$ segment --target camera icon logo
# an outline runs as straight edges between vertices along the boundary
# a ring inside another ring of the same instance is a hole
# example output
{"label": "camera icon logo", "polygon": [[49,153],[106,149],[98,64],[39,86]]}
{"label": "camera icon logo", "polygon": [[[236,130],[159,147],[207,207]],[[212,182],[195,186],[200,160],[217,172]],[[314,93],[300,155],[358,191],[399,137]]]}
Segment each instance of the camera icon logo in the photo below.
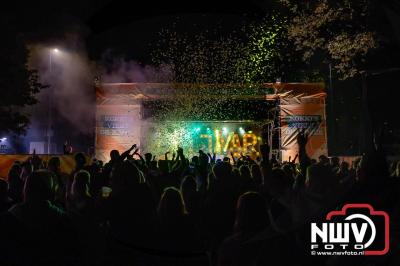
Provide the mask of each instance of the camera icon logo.
{"label": "camera icon logo", "polygon": [[369,204],[345,204],[341,210],[329,212],[326,217],[326,222],[318,223],[311,223],[311,255],[385,255],[389,250],[389,215],[383,211],[377,211]]}

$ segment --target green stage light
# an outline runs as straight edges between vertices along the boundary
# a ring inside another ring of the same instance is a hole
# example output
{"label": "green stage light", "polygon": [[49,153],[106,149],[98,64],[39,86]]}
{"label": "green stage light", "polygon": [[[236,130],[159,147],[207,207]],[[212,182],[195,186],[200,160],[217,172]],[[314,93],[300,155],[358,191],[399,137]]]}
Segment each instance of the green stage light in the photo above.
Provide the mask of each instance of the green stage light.
{"label": "green stage light", "polygon": [[239,132],[242,136],[243,135],[245,134],[245,130],[241,127],[239,128]]}

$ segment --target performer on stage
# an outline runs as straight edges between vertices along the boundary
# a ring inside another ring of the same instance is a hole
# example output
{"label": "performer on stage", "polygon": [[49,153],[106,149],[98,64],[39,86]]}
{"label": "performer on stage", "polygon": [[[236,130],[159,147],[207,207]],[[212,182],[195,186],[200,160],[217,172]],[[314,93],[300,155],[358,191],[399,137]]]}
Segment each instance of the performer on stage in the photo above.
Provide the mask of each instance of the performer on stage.
{"label": "performer on stage", "polygon": [[63,149],[64,154],[72,154],[73,150],[72,147],[68,141],[67,139],[64,143],[63,148]]}

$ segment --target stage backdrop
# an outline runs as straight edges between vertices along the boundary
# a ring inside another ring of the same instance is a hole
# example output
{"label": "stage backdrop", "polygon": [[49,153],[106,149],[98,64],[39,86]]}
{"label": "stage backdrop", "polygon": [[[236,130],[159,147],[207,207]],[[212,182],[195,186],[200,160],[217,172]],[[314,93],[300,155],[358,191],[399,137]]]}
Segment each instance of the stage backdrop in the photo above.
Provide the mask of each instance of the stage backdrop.
{"label": "stage backdrop", "polygon": [[[237,156],[247,152],[255,157],[259,155],[259,145],[262,141],[258,127],[255,122],[263,123],[263,121],[237,121],[204,121],[200,123],[193,121],[164,121],[162,124],[143,114],[145,110],[141,104],[146,101],[167,100],[172,99],[177,89],[186,88],[187,84],[135,83],[115,83],[111,84],[102,84],[96,88],[97,109],[96,113],[96,158],[105,161],[109,160],[109,154],[112,149],[116,149],[122,152],[135,143],[139,146],[142,153],[150,151],[161,157],[165,152],[175,149],[178,145],[185,147],[188,153],[196,153],[200,148],[210,152],[215,152],[223,156],[229,155],[231,151]],[[324,84],[316,83],[266,83],[262,86],[269,89],[250,95],[232,95],[238,96],[240,100],[251,100],[280,101],[280,147],[282,151],[282,159],[287,160],[291,155],[293,159],[297,153],[297,147],[296,138],[298,129],[306,129],[311,135],[307,148],[309,155],[314,158],[322,154],[327,154],[325,116],[325,93]],[[211,89],[209,97],[215,97]],[[237,93],[237,89],[233,89],[231,93]],[[256,109],[260,112],[267,112],[269,111]],[[212,88],[212,84],[207,86]]]}
{"label": "stage backdrop", "polygon": [[281,142],[282,160],[287,161],[289,156],[293,159],[298,152],[297,138],[298,132],[303,130],[310,135],[306,148],[308,155],[312,158],[316,159],[322,154],[327,155],[327,143],[325,105],[325,93],[320,93],[308,96],[282,97],[280,100],[280,106]]}
{"label": "stage backdrop", "polygon": [[268,122],[262,121],[255,122],[253,121],[162,121],[164,122],[150,123],[142,134],[141,144],[144,152],[151,152],[161,159],[166,151],[173,152],[179,147],[183,148],[186,155],[190,157],[198,154],[199,150],[212,154],[215,153],[218,158],[231,157],[231,153],[237,159],[241,154],[251,156],[254,160],[260,155],[259,150],[259,146],[262,142],[261,135],[262,126]]}
{"label": "stage backdrop", "polygon": [[96,141],[95,150],[96,158],[105,162],[109,161],[109,155],[111,150],[115,149],[123,152],[129,148],[134,144],[140,145],[140,128],[141,124],[140,117],[140,105],[98,105],[96,111]]}

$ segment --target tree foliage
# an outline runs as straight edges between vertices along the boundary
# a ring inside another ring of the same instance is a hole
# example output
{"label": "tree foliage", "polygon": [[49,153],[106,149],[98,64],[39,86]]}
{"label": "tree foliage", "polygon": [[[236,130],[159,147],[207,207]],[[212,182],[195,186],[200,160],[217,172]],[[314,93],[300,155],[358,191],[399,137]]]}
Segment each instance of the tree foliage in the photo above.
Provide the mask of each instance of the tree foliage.
{"label": "tree foliage", "polygon": [[387,66],[387,59],[390,59],[388,47],[392,47],[394,41],[392,35],[390,22],[388,20],[385,13],[385,8],[382,3],[391,1],[363,0],[336,0],[338,1],[327,0],[311,1],[279,0],[283,5],[288,8],[291,19],[288,26],[288,38],[293,41],[296,48],[302,55],[304,61],[311,61],[319,63],[332,63],[340,78],[345,79],[352,77],[361,72],[368,69],[379,68]]}
{"label": "tree foliage", "polygon": [[24,133],[29,123],[29,116],[22,111],[24,107],[35,104],[37,101],[35,94],[45,87],[39,82],[37,70],[28,69],[28,62],[29,52],[25,44],[21,38],[17,36],[14,30],[4,23],[2,42],[0,48],[0,89],[1,93],[0,102],[0,130],[4,133],[11,132],[19,134]]}
{"label": "tree foliage", "polygon": [[251,83],[274,82],[277,78],[283,81],[316,81],[321,79],[317,72],[311,71],[302,59],[301,55],[295,48],[293,44],[288,38],[288,20],[286,16],[282,14],[277,13],[274,15],[265,17],[261,20],[248,26],[245,31],[247,37],[244,54],[243,54],[246,72],[245,71],[245,81]]}

